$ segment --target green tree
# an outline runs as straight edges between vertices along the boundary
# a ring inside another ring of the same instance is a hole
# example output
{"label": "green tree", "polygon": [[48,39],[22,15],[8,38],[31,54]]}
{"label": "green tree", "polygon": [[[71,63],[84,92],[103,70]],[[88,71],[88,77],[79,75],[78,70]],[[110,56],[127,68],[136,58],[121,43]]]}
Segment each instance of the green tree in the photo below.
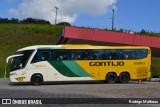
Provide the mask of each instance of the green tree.
{"label": "green tree", "polygon": [[61,22],[57,24],[55,25],[57,25],[70,26],[72,25],[68,22]]}
{"label": "green tree", "polygon": [[140,32],[140,34],[146,34],[147,33],[143,28]]}

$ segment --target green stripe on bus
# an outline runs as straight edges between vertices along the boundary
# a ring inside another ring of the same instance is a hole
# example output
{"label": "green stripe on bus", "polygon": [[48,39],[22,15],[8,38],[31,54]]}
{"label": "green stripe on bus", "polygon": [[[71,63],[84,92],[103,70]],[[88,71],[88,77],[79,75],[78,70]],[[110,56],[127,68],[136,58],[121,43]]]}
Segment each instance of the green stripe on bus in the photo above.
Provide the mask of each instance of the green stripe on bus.
{"label": "green stripe on bus", "polygon": [[49,61],[50,64],[60,73],[65,76],[70,77],[79,77],[79,75],[74,74],[65,64],[60,61]]}
{"label": "green stripe on bus", "polygon": [[80,76],[81,77],[90,77],[93,75],[91,75],[84,70],[81,66],[74,61],[62,61],[73,73]]}

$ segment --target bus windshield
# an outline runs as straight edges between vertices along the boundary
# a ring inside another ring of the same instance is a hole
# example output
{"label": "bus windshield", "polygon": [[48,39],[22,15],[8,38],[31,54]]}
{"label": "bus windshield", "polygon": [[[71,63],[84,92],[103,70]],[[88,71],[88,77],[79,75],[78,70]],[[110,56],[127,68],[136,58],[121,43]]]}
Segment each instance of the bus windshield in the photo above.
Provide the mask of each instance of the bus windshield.
{"label": "bus windshield", "polygon": [[16,56],[18,57],[14,57],[13,60],[11,67],[11,71],[19,69],[20,69],[25,65],[21,65],[23,64],[23,59],[22,61],[23,57],[24,56]]}
{"label": "bus windshield", "polygon": [[25,50],[27,51],[22,51],[14,53],[17,54],[15,55],[22,54],[24,55],[14,57],[12,62],[11,65],[11,71],[12,71],[24,68],[26,65],[33,51],[34,50]]}

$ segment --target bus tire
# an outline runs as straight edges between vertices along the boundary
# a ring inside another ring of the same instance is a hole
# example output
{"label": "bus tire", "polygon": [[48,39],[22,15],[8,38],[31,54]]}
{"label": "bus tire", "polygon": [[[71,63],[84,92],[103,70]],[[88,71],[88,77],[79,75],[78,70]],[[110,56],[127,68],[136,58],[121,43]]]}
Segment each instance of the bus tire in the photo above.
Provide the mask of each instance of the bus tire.
{"label": "bus tire", "polygon": [[128,73],[121,73],[119,77],[120,78],[118,78],[120,83],[128,83],[130,79],[130,77]]}
{"label": "bus tire", "polygon": [[108,83],[112,84],[117,82],[117,75],[114,73],[108,73],[106,76],[106,80],[104,80]]}
{"label": "bus tire", "polygon": [[42,75],[38,74],[34,74],[31,78],[31,83],[34,85],[41,85],[43,83],[43,79]]}

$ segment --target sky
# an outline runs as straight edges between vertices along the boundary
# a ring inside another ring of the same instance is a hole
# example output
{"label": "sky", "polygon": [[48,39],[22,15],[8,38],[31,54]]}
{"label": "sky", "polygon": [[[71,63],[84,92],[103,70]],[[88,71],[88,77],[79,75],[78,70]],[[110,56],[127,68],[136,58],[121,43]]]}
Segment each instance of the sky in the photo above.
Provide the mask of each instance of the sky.
{"label": "sky", "polygon": [[114,27],[117,29],[123,29],[135,31],[140,31],[143,29],[148,30],[146,31],[160,32],[160,0],[0,0],[0,17],[3,18],[10,18],[8,19],[15,18],[22,19],[30,17],[35,18],[47,20],[54,24],[55,20],[55,15],[56,11],[55,6],[58,7],[58,11],[57,22],[68,22],[75,26],[81,26],[88,27],[105,29],[106,28],[111,29],[112,23],[112,9],[116,10],[115,11],[115,22]]}

